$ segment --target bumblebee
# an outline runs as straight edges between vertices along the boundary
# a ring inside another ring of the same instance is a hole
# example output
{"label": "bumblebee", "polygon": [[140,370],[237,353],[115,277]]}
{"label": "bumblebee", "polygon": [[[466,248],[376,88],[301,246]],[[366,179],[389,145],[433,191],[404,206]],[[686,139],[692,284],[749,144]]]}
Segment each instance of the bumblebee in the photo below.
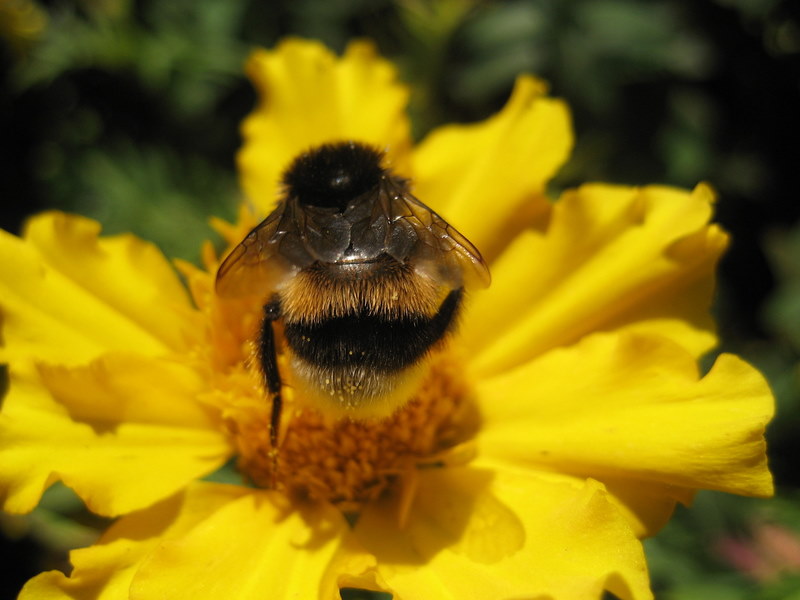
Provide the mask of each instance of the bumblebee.
{"label": "bumblebee", "polygon": [[291,384],[303,390],[302,397],[325,413],[357,419],[388,416],[412,396],[425,372],[427,358],[454,326],[466,288],[487,287],[490,274],[478,250],[460,233],[410,193],[409,182],[384,167],[384,153],[360,143],[344,142],[321,145],[298,156],[283,174],[283,194],[274,211],[255,227],[221,264],[215,281],[218,295],[231,297],[255,294],[264,299],[264,317],[258,342],[258,355],[266,387],[273,399],[269,437],[276,448],[281,409],[281,375],[278,370],[274,324],[282,323]]}

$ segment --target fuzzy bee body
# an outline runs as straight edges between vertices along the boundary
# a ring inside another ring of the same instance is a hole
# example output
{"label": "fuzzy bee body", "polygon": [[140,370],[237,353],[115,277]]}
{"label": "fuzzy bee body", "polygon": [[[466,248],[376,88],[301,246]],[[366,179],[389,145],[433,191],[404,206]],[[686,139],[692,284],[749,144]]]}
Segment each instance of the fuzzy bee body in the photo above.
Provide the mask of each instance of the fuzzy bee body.
{"label": "fuzzy bee body", "polygon": [[266,301],[260,344],[260,360],[268,389],[273,396],[273,433],[278,427],[281,379],[275,357],[273,322],[282,321],[292,385],[303,390],[303,398],[325,412],[357,418],[387,416],[412,395],[425,371],[426,358],[454,326],[466,287],[485,287],[489,282],[489,272],[476,248],[438,215],[410,194],[408,183],[382,166],[383,153],[356,142],[323,145],[299,156],[284,174],[285,193],[274,211],[237,246],[221,265],[217,275],[217,291],[222,296],[257,294]]}

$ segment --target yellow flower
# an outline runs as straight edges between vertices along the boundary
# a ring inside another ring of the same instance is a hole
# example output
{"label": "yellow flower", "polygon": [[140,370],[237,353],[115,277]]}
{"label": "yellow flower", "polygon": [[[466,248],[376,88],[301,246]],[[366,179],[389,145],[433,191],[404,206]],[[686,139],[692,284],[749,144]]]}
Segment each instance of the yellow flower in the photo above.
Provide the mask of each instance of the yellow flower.
{"label": "yellow flower", "polygon": [[[0,423],[0,487],[6,511],[29,512],[49,485],[60,479],[100,515],[120,516],[94,547],[72,551],[73,573],[45,572],[26,584],[21,599],[337,598],[344,586],[387,591],[400,599],[600,598],[605,589],[626,600],[652,598],[640,539],[663,526],[677,502],[689,503],[698,488],[765,497],[773,492],[762,435],[774,405],[764,378],[737,357],[725,354],[702,376],[696,360],[717,343],[709,310],[715,263],[728,242],[726,234],[710,223],[714,194],[703,184],[690,192],[658,186],[635,188],[590,183],[550,203],[544,187],[572,147],[568,109],[533,78],[521,76],[505,109],[482,124],[441,128],[412,149],[404,107],[409,93],[368,43],[351,43],[341,60],[313,41],[288,40],[272,52],[255,52],[248,65],[262,102],[244,124],[245,143],[239,163],[248,200],[237,225],[216,224],[232,245],[268,212],[277,196],[280,173],[297,153],[319,143],[347,139],[384,147],[394,172],[412,179],[415,193],[475,243],[490,264],[494,284],[470,297],[456,338],[437,357],[415,399],[387,420],[330,422],[302,406],[303,389],[287,388],[280,455],[270,454],[267,397],[251,358],[262,307],[248,299],[221,299],[213,293],[218,257],[206,247],[204,269],[181,263],[189,294],[157,249],[131,236],[100,237],[96,222],[52,212],[30,220],[22,238],[0,235],[3,341],[1,360],[9,364],[10,386]],[[232,458],[254,487],[200,481]]]}

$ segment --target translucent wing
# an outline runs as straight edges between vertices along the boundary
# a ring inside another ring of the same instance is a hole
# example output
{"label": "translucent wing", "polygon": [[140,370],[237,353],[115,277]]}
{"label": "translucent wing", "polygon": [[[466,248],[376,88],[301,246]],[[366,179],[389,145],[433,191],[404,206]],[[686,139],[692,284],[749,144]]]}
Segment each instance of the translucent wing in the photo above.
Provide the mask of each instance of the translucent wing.
{"label": "translucent wing", "polygon": [[427,206],[411,195],[404,180],[390,176],[384,178],[375,189],[353,200],[342,213],[334,209],[299,204],[296,198],[288,197],[230,253],[218,270],[216,288],[221,296],[238,296],[255,294],[265,297],[275,292],[285,279],[317,261],[327,263],[376,260],[381,254],[388,254],[400,262],[413,265],[417,272],[456,289],[462,287],[488,287],[491,275],[478,250],[458,231]]}
{"label": "translucent wing", "polygon": [[[422,243],[417,246],[414,260],[417,270],[437,273],[441,277],[455,283],[459,277],[466,288],[487,288],[491,282],[490,272],[480,253],[474,245],[457,230],[443,219],[436,212],[431,211],[430,216],[431,221],[426,235],[421,236]],[[440,260],[437,264],[437,254]]]}
{"label": "translucent wing", "polygon": [[235,297],[251,295],[267,296],[274,292],[282,280],[296,271],[296,267],[280,254],[281,242],[286,234],[287,223],[286,204],[282,203],[271,214],[248,234],[241,243],[237,245],[225,259],[217,271],[216,282],[216,290],[219,295],[225,297]]}
{"label": "translucent wing", "polygon": [[[383,183],[372,206],[372,232],[383,238],[383,251],[400,261],[412,264],[417,272],[454,287],[485,288],[490,284],[491,278],[488,268],[476,247],[464,236],[435,212],[416,198],[408,191],[404,181],[388,177]],[[353,237],[354,246],[358,238],[354,232]]]}

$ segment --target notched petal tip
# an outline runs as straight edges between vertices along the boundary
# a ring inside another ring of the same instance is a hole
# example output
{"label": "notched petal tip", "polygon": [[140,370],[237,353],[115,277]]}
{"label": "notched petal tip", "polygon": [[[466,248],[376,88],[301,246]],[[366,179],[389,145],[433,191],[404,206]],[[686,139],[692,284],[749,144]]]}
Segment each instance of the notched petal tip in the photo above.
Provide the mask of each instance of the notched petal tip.
{"label": "notched petal tip", "polygon": [[770,495],[772,485],[765,454],[764,427],[773,414],[773,398],[763,377],[745,362],[730,355],[722,355],[708,374],[701,378],[692,354],[664,337],[629,334],[595,334],[573,347],[551,352],[506,375],[486,380],[479,387],[484,419],[482,447],[493,456],[526,469],[547,469],[610,480],[633,512],[641,515],[643,529],[652,531],[677,500],[696,489],[712,489],[747,495]]}
{"label": "notched petal tip", "polygon": [[286,511],[280,498],[276,498],[272,492],[246,490],[245,494],[221,507],[189,530],[163,540],[142,560],[130,587],[136,597],[162,597],[167,589],[169,598],[203,599],[264,597],[285,598],[334,598],[330,591],[322,587],[323,575],[335,552],[344,527],[344,520],[329,507],[320,505],[305,511]]}
{"label": "notched petal tip", "polygon": [[[697,193],[661,186],[639,188],[596,183],[569,190],[553,205],[547,228],[543,231],[527,230],[509,245],[492,267],[494,281],[491,289],[477,297],[462,328],[466,345],[474,350],[474,368],[490,376],[544,352],[575,343],[592,332],[622,330],[666,336],[686,346],[697,358],[716,345],[715,327],[709,311],[714,288],[714,269],[727,244],[727,235],[709,221],[712,215],[708,189]],[[530,268],[531,257],[536,257],[536,268]]]}
{"label": "notched petal tip", "polygon": [[381,507],[371,507],[353,532],[377,562],[374,572],[382,590],[387,590],[399,598],[425,597],[433,588],[446,600],[468,597],[487,598],[529,597],[576,598],[599,598],[605,588],[622,598],[642,600],[651,598],[642,548],[622,516],[610,502],[601,484],[558,476],[526,474],[514,469],[504,470],[492,465],[489,469],[469,468],[425,471],[408,523],[400,530],[392,520],[393,510],[379,512]]}
{"label": "notched petal tip", "polygon": [[566,103],[546,96],[547,87],[542,81],[530,76],[522,76],[517,81],[508,102],[500,112],[481,123],[466,125],[448,125],[435,130],[427,136],[414,152],[413,167],[414,190],[421,200],[431,206],[475,244],[488,262],[493,261],[513,237],[547,211],[548,202],[544,195],[547,182],[566,160],[573,144],[570,116]]}
{"label": "notched petal tip", "polygon": [[76,492],[93,512],[107,516],[115,516],[140,508],[171,494],[224,464],[232,451],[227,437],[197,400],[197,375],[179,365],[136,356],[107,355],[89,366],[77,368],[41,366],[42,374],[22,371],[15,364],[10,371],[10,388],[2,418],[2,438],[0,442],[0,489],[7,498],[7,508],[16,512],[31,510],[49,485],[59,479]]}
{"label": "notched petal tip", "polygon": [[[765,378],[759,371],[737,356],[730,354],[721,354],[709,372],[701,381],[703,396],[715,412],[705,417],[709,421],[698,420],[698,427],[708,426],[718,428],[715,437],[721,435],[721,447],[718,451],[704,456],[715,473],[712,477],[714,484],[713,489],[754,497],[771,497],[774,493],[773,479],[769,470],[766,449],[765,430],[775,413],[775,402],[773,394]],[[719,432],[720,423],[727,425]]]}
{"label": "notched petal tip", "polygon": [[26,225],[24,239],[0,233],[0,259],[6,264],[0,275],[4,321],[5,354],[10,359],[35,358],[70,364],[85,362],[108,350],[131,348],[150,355],[185,349],[191,332],[196,324],[192,307],[185,289],[169,262],[154,245],[130,235],[100,236],[100,224],[90,219],[57,212],[48,212],[31,218]]}

